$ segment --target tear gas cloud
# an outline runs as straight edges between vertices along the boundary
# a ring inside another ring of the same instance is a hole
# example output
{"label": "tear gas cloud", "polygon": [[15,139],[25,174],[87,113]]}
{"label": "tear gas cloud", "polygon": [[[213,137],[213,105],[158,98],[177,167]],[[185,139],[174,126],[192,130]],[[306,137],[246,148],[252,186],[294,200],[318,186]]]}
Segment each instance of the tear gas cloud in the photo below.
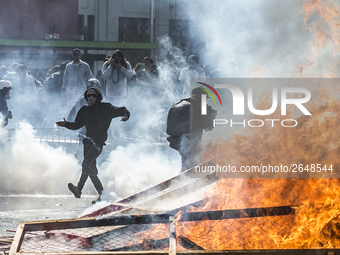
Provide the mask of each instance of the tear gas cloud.
{"label": "tear gas cloud", "polygon": [[[0,187],[1,193],[8,194],[12,193],[27,194],[43,193],[58,194],[62,194],[66,192],[65,182],[76,178],[76,171],[70,171],[70,169],[77,169],[78,163],[75,157],[64,150],[60,148],[55,149],[44,143],[38,141],[34,141],[34,134],[32,126],[25,122],[20,122],[10,142],[7,136],[1,138],[1,152],[0,156],[1,162],[1,170]],[[3,127],[0,132],[3,132]]]}
{"label": "tear gas cloud", "polygon": [[[0,129],[2,137],[1,142],[1,150],[0,159],[2,163],[1,168],[0,190],[2,194],[68,194],[67,183],[71,182],[76,183],[80,177],[81,171],[81,163],[75,156],[75,151],[68,152],[63,148],[54,148],[45,143],[34,138],[35,132],[31,125],[24,121],[16,128],[11,140],[8,140],[8,132],[2,128]],[[180,163],[178,158],[171,159],[162,151],[158,151],[159,147],[154,148],[150,145],[132,144],[125,147],[120,146],[114,150],[110,152],[108,158],[98,158],[98,162],[99,176],[105,188],[104,198],[109,200],[116,199],[135,193],[174,175],[180,167]],[[95,193],[92,184],[89,180],[84,187],[84,194]]]}
{"label": "tear gas cloud", "polygon": [[[52,147],[47,143],[39,141],[40,132],[46,130],[48,134],[55,132],[55,121],[61,120],[63,116],[67,117],[70,110],[65,107],[53,96],[42,94],[43,100],[34,102],[31,107],[20,107],[21,101],[18,95],[12,94],[12,98],[8,102],[9,110],[13,112],[13,117],[5,128],[0,127],[1,147],[1,171],[0,194],[69,194],[67,183],[71,182],[76,184],[81,174],[82,145],[66,150],[64,146],[57,148]],[[113,119],[109,132],[109,142],[118,147],[116,138],[126,131],[134,138],[138,139],[142,136],[155,141],[147,146],[143,143],[133,143],[124,147],[120,146],[109,153],[108,146],[104,146],[104,151],[97,161],[99,175],[104,187],[104,199],[111,201],[137,192],[165,180],[178,173],[180,168],[180,160],[179,155],[165,144],[159,145],[159,137],[164,134],[164,125],[167,113],[161,102],[162,98],[145,93],[138,95],[138,105],[127,102],[123,104],[131,111],[131,119],[127,122],[120,122],[119,118]],[[77,140],[78,131],[72,131],[59,127],[58,133],[71,139]],[[83,191],[83,195],[96,193],[90,180],[88,180]]]}
{"label": "tear gas cloud", "polygon": [[[325,44],[330,42],[336,30],[325,22],[326,17],[315,13],[324,11],[320,7],[338,7],[337,1],[329,1],[327,5],[322,1],[300,1],[291,0],[285,1],[273,1],[267,0],[253,1],[249,0],[233,1],[223,0],[200,1],[185,1],[181,2],[190,22],[190,36],[196,41],[195,45],[202,64],[209,63],[220,70],[223,78],[236,77],[272,77],[276,78],[287,77],[328,77],[330,67],[336,68],[335,62],[339,59],[339,54],[334,52],[337,47],[316,47],[320,40],[317,36],[324,32]],[[328,20],[339,19],[339,13],[329,10]],[[309,6],[310,10],[302,11]],[[302,74],[300,68],[305,68]],[[333,46],[337,44],[335,39]],[[316,33],[317,28],[320,33]]]}
{"label": "tear gas cloud", "polygon": [[[125,123],[120,123],[117,118],[112,121],[110,132],[115,129],[122,130],[127,129],[136,139],[140,135],[152,137],[156,141],[165,130],[164,125],[169,107],[182,98],[173,79],[187,65],[186,60],[188,55],[195,54],[199,56],[201,65],[208,63],[220,71],[222,78],[234,77],[238,78],[255,77],[327,77],[330,65],[338,59],[338,55],[332,54],[332,62],[328,59],[330,48],[318,51],[318,56],[311,65],[311,58],[317,53],[310,43],[316,39],[304,21],[305,15],[300,11],[304,2],[295,0],[281,1],[264,0],[260,1],[243,0],[239,1],[218,0],[200,1],[175,1],[180,7],[178,14],[181,18],[190,20],[188,33],[191,41],[187,43],[190,47],[182,50],[175,46],[168,36],[158,38],[160,51],[156,62],[160,75],[160,84],[164,91],[156,96],[144,89],[138,92],[136,98],[128,100],[125,105],[131,112],[131,119]],[[13,117],[6,128],[0,128],[1,155],[1,166],[0,193],[36,193],[59,194],[68,193],[67,182],[77,182],[80,175],[81,163],[72,153],[60,148],[53,148],[45,143],[34,140],[34,131],[31,127],[54,127],[54,122],[68,115],[69,109],[63,108],[61,103],[43,94],[44,100],[37,101],[34,107],[22,109],[14,98],[8,101],[9,108],[13,113]],[[102,181],[108,199],[117,199],[141,190],[177,174],[180,170],[180,158],[177,152],[169,148],[166,142],[163,146],[147,145],[138,142],[119,147],[108,153],[108,158],[101,157],[98,161],[99,177]],[[12,139],[8,140],[8,129],[16,129]],[[87,180],[84,192],[88,189],[94,192],[91,182]],[[43,114],[39,116],[34,115],[36,109],[43,109]],[[11,60],[2,60],[7,67]],[[312,15],[309,20],[318,19]],[[18,116],[24,117],[22,122]],[[32,66],[27,64],[28,69]]]}
{"label": "tear gas cloud", "polygon": [[[181,2],[185,11],[182,15],[187,16],[190,21],[189,26],[189,33],[193,42],[190,46],[200,58],[201,64],[211,64],[213,68],[220,69],[220,78],[291,78],[338,77],[339,69],[338,32],[337,27],[339,16],[339,6],[337,1],[273,1],[268,0],[254,1],[243,0],[239,1],[227,1],[213,0],[211,1],[186,1]],[[232,99],[229,92],[219,90],[220,95],[227,100],[223,100],[223,107],[213,106],[212,99],[207,102],[218,110],[217,119],[220,113],[225,112],[231,117]],[[259,95],[267,93],[265,98],[271,102],[271,89],[267,87],[262,87],[255,83],[255,102],[259,99]],[[315,103],[320,87],[307,87],[312,93],[312,99]],[[223,138],[228,138],[232,129],[223,130]],[[209,138],[211,132],[205,132],[204,137]],[[234,121],[239,121],[240,117],[233,116]],[[241,118],[251,117],[250,112]],[[246,88],[238,84],[242,90],[246,92]],[[318,98],[325,103],[325,99]]]}

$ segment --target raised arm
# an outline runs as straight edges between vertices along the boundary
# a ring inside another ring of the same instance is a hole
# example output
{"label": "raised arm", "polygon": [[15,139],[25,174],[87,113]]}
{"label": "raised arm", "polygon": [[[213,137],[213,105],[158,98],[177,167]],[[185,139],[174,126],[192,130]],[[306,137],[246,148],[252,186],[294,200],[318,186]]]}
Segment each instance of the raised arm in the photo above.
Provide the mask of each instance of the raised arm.
{"label": "raised arm", "polygon": [[110,65],[109,64],[108,60],[107,63],[106,61],[103,65],[102,72],[102,78],[105,80],[109,80],[112,72],[113,67]]}
{"label": "raised arm", "polygon": [[131,79],[132,75],[133,75],[133,71],[129,62],[126,62],[127,66],[127,68],[126,68],[122,66],[121,67],[120,71],[127,79],[127,80]]}

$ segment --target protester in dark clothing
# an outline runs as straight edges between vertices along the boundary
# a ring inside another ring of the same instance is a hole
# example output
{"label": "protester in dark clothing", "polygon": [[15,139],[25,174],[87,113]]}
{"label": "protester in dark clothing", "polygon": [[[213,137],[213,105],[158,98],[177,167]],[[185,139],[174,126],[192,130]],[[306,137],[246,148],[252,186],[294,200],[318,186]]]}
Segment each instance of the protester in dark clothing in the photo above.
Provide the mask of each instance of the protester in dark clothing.
{"label": "protester in dark clothing", "polygon": [[[81,97],[79,97],[75,104],[72,108],[67,118],[67,121],[72,122],[74,121],[78,112],[82,106],[87,105],[87,101],[84,96],[83,94]],[[86,129],[85,126],[81,128],[80,128],[78,132],[80,133],[78,134],[79,140],[79,145],[76,153],[75,154],[78,159],[79,157],[80,159],[82,150],[81,145],[82,142],[86,133]],[[95,87],[100,88],[100,83],[96,78],[92,78],[88,81],[87,86],[87,88]]]}
{"label": "protester in dark clothing", "polygon": [[121,116],[121,121],[127,121],[130,115],[129,111],[124,107],[117,107],[105,102],[100,102],[103,98],[100,89],[96,87],[91,87],[85,91],[84,96],[87,101],[88,105],[83,106],[78,112],[74,122],[68,122],[65,118],[61,121],[56,122],[56,126],[62,126],[72,130],[77,130],[84,126],[86,127],[86,135],[83,141],[84,147],[84,159],[82,163],[82,174],[76,187],[70,182],[68,186],[70,190],[75,196],[76,198],[80,198],[81,192],[88,177],[90,177],[99,195],[98,199],[92,203],[95,203],[101,200],[101,196],[103,189],[103,187],[98,177],[98,170],[96,166],[96,160],[101,153],[107,139],[107,133],[112,119]]}
{"label": "protester in dark clothing", "polygon": [[[43,84],[43,95],[42,99],[43,103],[42,111],[42,115],[44,118],[43,122],[43,126],[54,126],[55,118],[62,112],[67,111],[66,106],[62,99],[61,93],[61,89],[63,84],[63,77],[65,68],[67,63],[63,62],[61,65],[57,65],[49,70],[53,73],[47,72],[51,74],[48,76]],[[55,70],[55,72],[52,71]]]}
{"label": "protester in dark clothing", "polygon": [[201,151],[200,144],[204,130],[208,131],[213,128],[213,120],[218,112],[210,106],[207,106],[207,115],[201,115],[201,95],[207,93],[199,87],[197,87],[192,90],[192,97],[181,100],[181,101],[173,106],[169,111],[167,122],[167,133],[169,136],[167,139],[170,147],[178,151],[181,157],[182,163],[182,167],[181,171],[184,171],[198,164],[198,159]]}
{"label": "protester in dark clothing", "polygon": [[67,63],[63,62],[59,67],[59,70],[55,72],[52,73],[46,80],[44,84],[44,90],[46,94],[56,96],[61,99],[61,90],[63,83],[63,77],[65,68]]}
{"label": "protester in dark clothing", "polygon": [[12,85],[10,81],[6,80],[0,80],[0,113],[1,113],[4,120],[3,122],[3,126],[6,126],[8,123],[8,119],[12,119],[12,115],[11,111],[8,110],[7,101],[5,101],[10,99],[10,94],[12,87]]}
{"label": "protester in dark clothing", "polygon": [[[77,101],[71,110],[67,118],[67,120],[72,122],[75,120],[77,112],[79,111],[82,106],[87,105],[87,101],[84,96],[83,94],[81,97],[79,97]],[[94,78],[90,78],[87,84],[87,89],[92,87],[96,87],[100,89],[101,88],[101,84],[98,79]]]}

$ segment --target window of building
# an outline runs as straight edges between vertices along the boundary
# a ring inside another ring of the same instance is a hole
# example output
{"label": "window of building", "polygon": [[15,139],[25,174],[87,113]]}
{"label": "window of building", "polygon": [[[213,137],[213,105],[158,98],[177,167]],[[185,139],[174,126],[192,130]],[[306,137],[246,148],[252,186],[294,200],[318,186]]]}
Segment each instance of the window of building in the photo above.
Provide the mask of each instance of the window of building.
{"label": "window of building", "polygon": [[[88,15],[86,16],[82,15],[78,15],[78,34],[80,35],[84,35],[84,40],[87,41],[94,41],[95,39],[95,16],[93,15]],[[87,26],[85,26],[85,16],[87,19]]]}
{"label": "window of building", "polygon": [[187,50],[190,45],[187,44],[190,40],[189,36],[188,21],[186,20],[182,20],[170,19],[169,24],[169,35],[172,41],[173,45],[183,50],[183,51]]}
{"label": "window of building", "polygon": [[146,43],[150,43],[150,29],[151,31],[150,19],[144,18],[130,18],[120,17],[119,20],[119,39],[118,37],[119,42],[125,42]]}

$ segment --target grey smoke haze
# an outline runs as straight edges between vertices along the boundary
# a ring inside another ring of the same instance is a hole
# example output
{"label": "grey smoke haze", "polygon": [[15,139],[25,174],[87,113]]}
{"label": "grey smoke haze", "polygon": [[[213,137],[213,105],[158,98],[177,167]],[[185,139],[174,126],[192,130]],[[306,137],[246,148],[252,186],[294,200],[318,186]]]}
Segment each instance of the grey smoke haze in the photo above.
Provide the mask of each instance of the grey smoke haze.
{"label": "grey smoke haze", "polygon": [[[236,1],[220,0],[213,0],[211,1],[183,1],[187,15],[191,21],[190,26],[190,35],[197,41],[203,41],[205,46],[200,45],[194,49],[199,52],[202,63],[210,63],[217,68],[220,68],[224,78],[225,77],[301,77],[297,70],[299,66],[307,67],[310,61],[315,61],[306,75],[310,77],[319,77],[328,75],[330,51],[325,49],[313,56],[310,42],[315,43],[316,40],[311,30],[311,22],[316,21],[323,25],[323,22],[318,15],[314,14],[307,20],[307,24],[305,27],[303,21],[305,14],[302,10],[303,1],[290,0],[286,1],[268,0],[253,1],[247,0]],[[232,58],[236,63],[236,68],[229,63]],[[329,29],[326,24],[325,30]]]}
{"label": "grey smoke haze", "polygon": [[[169,54],[173,57],[178,56],[178,60],[185,65],[186,55],[198,54],[202,64],[209,63],[220,69],[223,77],[300,77],[301,74],[297,71],[300,66],[307,68],[312,52],[309,42],[315,40],[312,33],[303,26],[304,15],[301,11],[302,1],[290,0],[286,1],[270,0],[253,1],[247,0],[236,1],[220,0],[200,1],[183,1],[181,17],[190,19],[189,32],[195,52],[184,52],[173,46],[169,37],[159,38],[160,46],[163,50],[156,62],[160,72],[161,83],[166,90],[160,98],[141,96],[128,104],[138,106],[142,112],[137,112],[136,118],[131,120],[133,130],[152,135],[159,127],[160,122],[165,122],[168,108],[181,99],[175,92],[175,85],[170,79],[177,64],[166,58]],[[10,99],[9,106],[14,116],[7,128],[17,128],[13,141],[7,141],[6,129],[0,127],[1,163],[0,193],[10,192],[60,194],[68,193],[67,182],[77,182],[80,174],[80,162],[72,155],[59,148],[54,148],[33,139],[33,131],[30,125],[16,119],[17,106]],[[119,147],[110,153],[108,158],[99,163],[99,176],[107,190],[107,197],[118,198],[146,188],[178,173],[180,169],[180,159],[177,152],[169,148],[163,151],[139,143]],[[331,63],[328,58],[329,50],[325,49],[321,51],[306,74],[310,77],[326,77]],[[62,109],[44,116],[36,123],[40,123],[47,117],[44,123],[45,127],[53,127],[55,122],[68,114],[68,109]],[[85,188],[94,192],[89,180]],[[117,120],[113,120],[113,127],[122,124]],[[53,98],[47,98],[49,105],[54,102]],[[163,108],[154,111],[161,102]],[[338,59],[336,54],[332,61]],[[318,20],[313,15],[312,20]],[[6,65],[12,61],[7,60]]]}

